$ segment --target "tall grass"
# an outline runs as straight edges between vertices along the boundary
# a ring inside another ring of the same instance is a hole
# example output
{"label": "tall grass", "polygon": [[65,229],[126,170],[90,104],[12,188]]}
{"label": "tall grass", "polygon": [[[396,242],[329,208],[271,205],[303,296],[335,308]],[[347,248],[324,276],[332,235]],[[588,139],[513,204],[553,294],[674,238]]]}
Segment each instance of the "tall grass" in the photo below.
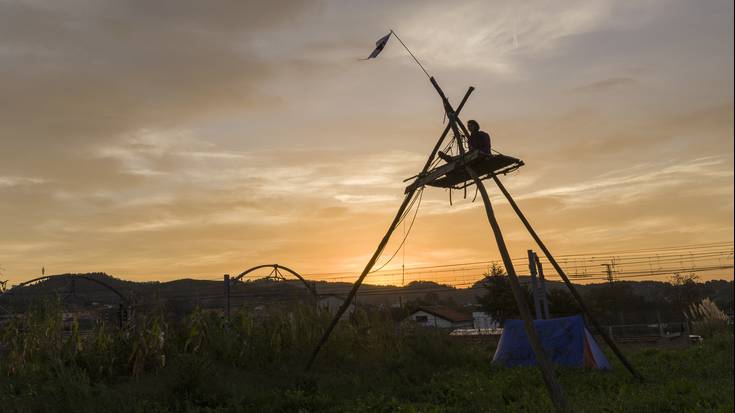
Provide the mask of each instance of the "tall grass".
{"label": "tall grass", "polygon": [[[5,412],[190,412],[382,412],[547,411],[552,407],[536,368],[502,369],[488,363],[495,347],[485,344],[469,344],[432,329],[419,329],[393,321],[387,314],[358,312],[352,320],[340,324],[324,348],[312,372],[302,371],[309,354],[331,317],[304,306],[259,313],[243,309],[236,311],[228,324],[219,315],[197,309],[183,319],[170,319],[160,308],[137,314],[124,329],[98,324],[89,335],[79,331],[77,323],[64,324],[58,301],[34,305],[26,314],[0,327],[0,411]],[[611,373],[559,368],[559,376],[572,406],[578,411],[732,411],[732,331],[726,330],[687,350],[645,349],[630,358],[648,379],[642,384],[631,379],[622,366],[616,365]]]}
{"label": "tall grass", "polygon": [[692,325],[693,331],[705,337],[712,337],[719,333],[722,333],[728,330],[728,324],[729,318],[712,300],[706,298],[699,302],[692,303],[684,314],[686,318]]}
{"label": "tall grass", "polygon": [[[306,306],[271,311],[266,314],[242,309],[235,311],[228,323],[218,314],[196,309],[183,320],[169,320],[159,308],[135,316],[123,330],[99,322],[92,332],[82,336],[75,321],[65,327],[62,320],[60,303],[53,301],[33,305],[26,314],[7,323],[0,334],[1,372],[7,376],[46,369],[50,362],[76,366],[95,379],[123,376],[136,377],[165,368],[169,361],[182,355],[196,356],[248,369],[281,368],[296,371],[303,368],[307,357],[330,321],[330,315]],[[320,354],[318,365],[324,368],[347,365],[360,366],[390,363],[397,365],[431,359],[433,364],[450,362],[461,355],[455,350],[449,351],[450,340],[445,333],[403,326],[383,313],[357,312],[353,320],[340,324]]]}

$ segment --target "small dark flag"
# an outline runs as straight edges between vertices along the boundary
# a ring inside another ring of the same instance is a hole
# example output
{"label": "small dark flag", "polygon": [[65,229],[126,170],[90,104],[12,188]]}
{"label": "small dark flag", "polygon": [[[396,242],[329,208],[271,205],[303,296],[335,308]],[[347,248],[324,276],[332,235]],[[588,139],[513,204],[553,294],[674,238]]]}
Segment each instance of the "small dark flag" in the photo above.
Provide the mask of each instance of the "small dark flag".
{"label": "small dark flag", "polygon": [[376,42],[376,47],[368,57],[369,58],[363,59],[365,60],[377,57],[382,51],[386,45],[389,39],[392,34],[392,32],[390,32]]}

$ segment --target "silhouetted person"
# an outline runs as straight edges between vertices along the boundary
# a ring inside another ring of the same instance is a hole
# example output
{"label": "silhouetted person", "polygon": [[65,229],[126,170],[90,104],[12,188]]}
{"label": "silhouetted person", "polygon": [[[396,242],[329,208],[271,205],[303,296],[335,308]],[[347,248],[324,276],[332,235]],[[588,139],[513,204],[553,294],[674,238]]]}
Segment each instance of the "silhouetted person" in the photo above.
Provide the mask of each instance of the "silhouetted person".
{"label": "silhouetted person", "polygon": [[[470,133],[468,140],[469,151],[478,150],[481,154],[490,155],[491,147],[490,137],[488,133],[481,131],[478,122],[474,120],[469,120],[467,123],[468,130]],[[441,151],[438,151],[438,156],[447,162],[453,162],[453,157]]]}
{"label": "silhouetted person", "polygon": [[468,145],[470,151],[477,150],[484,154],[490,155],[491,146],[490,137],[488,133],[481,131],[478,122],[474,120],[468,120],[467,125],[470,135],[468,138]]}

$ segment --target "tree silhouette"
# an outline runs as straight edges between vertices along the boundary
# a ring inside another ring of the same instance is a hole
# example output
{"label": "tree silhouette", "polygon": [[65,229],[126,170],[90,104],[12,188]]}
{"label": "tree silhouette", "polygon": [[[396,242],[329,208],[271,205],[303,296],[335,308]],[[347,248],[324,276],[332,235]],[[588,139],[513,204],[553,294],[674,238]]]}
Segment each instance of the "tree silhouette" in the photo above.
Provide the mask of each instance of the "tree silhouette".
{"label": "tree silhouette", "polygon": [[[486,294],[478,298],[478,302],[488,314],[502,326],[507,319],[520,317],[517,305],[514,297],[505,271],[502,266],[493,263],[487,272],[483,281],[483,285],[487,290]],[[531,311],[530,305],[533,301],[531,292],[527,286],[521,289],[526,296],[526,302],[529,303],[529,309]]]}

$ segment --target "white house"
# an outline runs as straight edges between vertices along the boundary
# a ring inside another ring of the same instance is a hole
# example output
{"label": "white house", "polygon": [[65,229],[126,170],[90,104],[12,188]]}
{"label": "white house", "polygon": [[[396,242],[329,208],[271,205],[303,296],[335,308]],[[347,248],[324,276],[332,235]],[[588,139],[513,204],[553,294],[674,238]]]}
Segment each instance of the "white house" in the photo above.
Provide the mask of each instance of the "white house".
{"label": "white house", "polygon": [[477,329],[492,329],[499,328],[499,323],[490,316],[490,315],[485,312],[472,312],[474,328]]}
{"label": "white house", "polygon": [[416,309],[406,320],[414,322],[419,325],[426,327],[445,328],[449,329],[462,328],[469,328],[473,327],[473,316],[444,306],[423,306]]}
{"label": "white house", "polygon": [[[317,301],[317,310],[323,311],[327,311],[330,315],[334,316],[345,301],[344,298],[335,295],[329,294],[318,297],[320,298]],[[344,320],[348,319],[355,311],[355,305],[353,301],[345,312],[339,320]]]}

